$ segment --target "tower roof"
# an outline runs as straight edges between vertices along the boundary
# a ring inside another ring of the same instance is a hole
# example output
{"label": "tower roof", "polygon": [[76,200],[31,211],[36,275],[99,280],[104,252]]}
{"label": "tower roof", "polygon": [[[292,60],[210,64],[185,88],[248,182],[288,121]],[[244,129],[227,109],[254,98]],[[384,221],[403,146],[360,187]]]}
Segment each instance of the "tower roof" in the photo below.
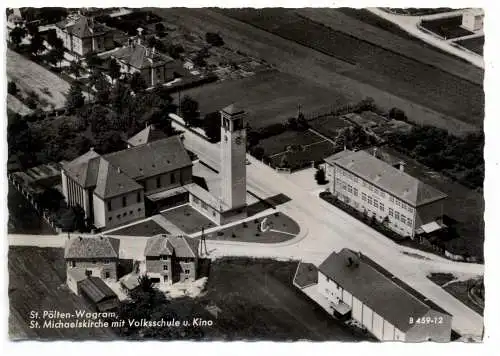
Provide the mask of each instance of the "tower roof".
{"label": "tower roof", "polygon": [[222,109],[222,111],[230,115],[236,115],[244,112],[244,110],[240,107],[237,105],[233,103]]}

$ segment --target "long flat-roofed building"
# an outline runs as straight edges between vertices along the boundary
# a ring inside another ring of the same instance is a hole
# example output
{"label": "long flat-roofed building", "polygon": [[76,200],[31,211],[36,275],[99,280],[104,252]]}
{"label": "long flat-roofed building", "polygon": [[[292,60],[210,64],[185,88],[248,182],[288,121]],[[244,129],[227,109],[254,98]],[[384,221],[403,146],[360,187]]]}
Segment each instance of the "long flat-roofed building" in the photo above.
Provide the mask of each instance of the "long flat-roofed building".
{"label": "long flat-roofed building", "polygon": [[393,166],[364,151],[356,151],[344,150],[325,159],[326,165],[326,174],[330,181],[330,190],[337,198],[359,211],[375,217],[380,221],[385,221],[387,226],[392,230],[401,235],[413,238],[418,231],[430,232],[442,228],[443,206],[447,195],[413,177],[404,171],[404,162],[399,162]]}
{"label": "long flat-roofed building", "polygon": [[412,342],[431,341],[446,342],[450,341],[451,335],[452,316],[440,307],[391,274],[365,255],[346,249],[330,254],[319,266],[314,274],[314,265],[300,263],[293,283],[311,297],[333,316],[345,320],[353,319],[365,328],[379,340]]}

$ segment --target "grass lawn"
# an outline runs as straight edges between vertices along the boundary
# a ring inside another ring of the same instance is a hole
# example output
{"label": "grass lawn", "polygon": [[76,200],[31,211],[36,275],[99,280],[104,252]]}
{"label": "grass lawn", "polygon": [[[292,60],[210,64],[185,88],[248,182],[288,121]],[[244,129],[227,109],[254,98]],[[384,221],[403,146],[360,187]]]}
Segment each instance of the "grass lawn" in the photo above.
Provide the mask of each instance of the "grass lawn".
{"label": "grass lawn", "polygon": [[177,208],[171,209],[161,213],[165,218],[180,229],[188,234],[191,234],[196,232],[201,231],[202,227],[206,229],[217,226],[203,215],[188,205],[184,205]]}
{"label": "grass lawn", "polygon": [[208,84],[181,92],[181,98],[186,94],[198,101],[202,117],[209,112],[218,111],[231,103],[236,102],[247,111],[249,124],[254,129],[274,123],[285,123],[288,118],[297,116],[298,104],[304,113],[319,112],[328,112],[333,107],[347,103],[341,94],[335,95],[311,82],[305,81],[293,76],[273,70],[258,73],[254,76],[238,80],[228,80]]}
{"label": "grass lawn", "polygon": [[446,39],[461,37],[474,34],[472,32],[467,30],[461,27],[462,21],[462,16],[455,16],[449,17],[436,19],[432,20],[423,20],[421,24],[422,27]]}
{"label": "grass lawn", "polygon": [[287,146],[292,145],[301,145],[305,146],[319,142],[324,141],[324,139],[316,134],[310,131],[303,131],[301,132],[288,130],[281,134],[264,139],[260,141],[258,145],[264,148],[265,154],[269,156],[285,151]]}
{"label": "grass lawn", "polygon": [[460,40],[453,42],[472,51],[482,56],[483,55],[483,51],[485,38],[484,36],[478,36],[480,37],[475,37],[462,40]]}
{"label": "grass lawn", "polygon": [[[286,241],[292,239],[300,232],[300,228],[296,222],[279,211],[266,217],[256,219],[226,228],[212,233],[207,236],[207,239],[214,240],[243,241],[241,242],[271,243],[277,243]],[[265,218],[269,228],[270,229],[264,232],[260,230],[261,223]]]}
{"label": "grass lawn", "polygon": [[473,310],[481,315],[484,313],[484,308],[480,306],[470,299],[468,292],[469,289],[473,287],[475,281],[478,280],[459,281],[448,283],[456,278],[452,274],[444,273],[434,273],[427,277],[440,286],[446,285],[442,288]]}
{"label": "grass lawn", "polygon": [[223,258],[212,263],[205,294],[195,301],[200,304],[215,304],[220,310],[218,317],[214,319],[214,327],[205,329],[205,338],[212,339],[239,340],[261,340],[284,341],[304,340],[323,341],[358,341],[369,340],[367,336],[358,333],[332,318],[319,306],[300,292],[292,283],[297,266],[297,262],[281,262],[270,260],[230,258]]}
{"label": "grass lawn", "polygon": [[300,263],[300,265],[298,266],[294,280],[294,282],[302,288],[318,283],[318,271],[316,266],[310,263]]}
{"label": "grass lawn", "polygon": [[9,284],[8,292],[9,300],[9,337],[15,339],[23,338],[47,340],[52,339],[68,340],[73,339],[98,339],[111,338],[116,335],[109,329],[101,328],[47,328],[29,329],[30,320],[29,316],[32,311],[39,312],[55,310],[61,312],[69,312],[74,313],[75,310],[84,310],[91,311],[89,305],[81,298],[71,293],[65,284],[66,276],[63,248],[10,247],[8,251],[8,262]]}
{"label": "grass lawn", "polygon": [[159,234],[164,234],[169,232],[152,220],[147,220],[134,225],[129,226],[122,229],[116,230],[110,233],[114,235],[137,236],[141,236],[150,237]]}
{"label": "grass lawn", "polygon": [[[66,95],[70,88],[70,84],[45,68],[36,63],[7,48],[7,57],[6,61],[7,71],[7,76],[17,84],[23,91],[33,91],[49,103],[52,103],[56,108],[60,108],[64,106],[66,101]],[[46,87],[48,94],[44,93]]]}

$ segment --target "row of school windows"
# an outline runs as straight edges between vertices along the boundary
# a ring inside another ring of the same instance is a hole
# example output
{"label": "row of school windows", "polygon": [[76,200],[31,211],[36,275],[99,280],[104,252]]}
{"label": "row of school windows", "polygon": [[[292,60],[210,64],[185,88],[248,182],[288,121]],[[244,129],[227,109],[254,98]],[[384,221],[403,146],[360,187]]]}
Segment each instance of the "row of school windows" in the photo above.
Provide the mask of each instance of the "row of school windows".
{"label": "row of school windows", "polygon": [[[129,215],[133,215],[135,211],[131,210],[127,213],[128,212],[124,212],[121,214],[117,214],[116,217],[119,221],[122,217],[124,218]],[[113,217],[111,216],[109,216],[108,219],[108,221],[112,221]],[[137,211],[139,214],[142,210],[142,208],[138,208]]]}
{"label": "row of school windows", "polygon": [[404,216],[406,215],[401,214],[397,211],[395,211],[391,208],[389,208],[389,216],[392,217],[393,217],[397,220],[401,221],[402,223],[407,225],[411,227],[413,224],[413,222],[411,218]]}
{"label": "row of school windows", "polygon": [[210,209],[210,207],[203,201],[202,201],[198,198],[193,196],[193,201],[195,205],[201,205],[201,207],[202,209],[207,211],[211,210],[212,212],[212,216],[215,217],[216,217],[216,212],[214,209]]}
{"label": "row of school windows", "polygon": [[[139,191],[136,196],[136,203],[140,203],[142,200],[142,193]],[[122,208],[127,206],[127,200],[128,202],[127,196],[123,196],[122,199]],[[110,199],[107,203],[107,207],[108,211],[111,211],[112,209],[112,203]],[[127,213],[123,214],[126,215],[126,214]],[[141,210],[140,208],[139,211]],[[131,212],[132,214],[132,211]]]}
{"label": "row of school windows", "polygon": [[[386,198],[386,193],[382,190],[364,180],[362,180],[363,187],[368,188],[372,192],[382,198]],[[396,206],[400,207],[406,210],[411,213],[415,210],[409,205],[402,201],[387,193],[389,197],[389,201],[396,204]],[[339,175],[344,176],[354,182],[358,183],[358,177],[347,171],[337,167],[338,169]]]}

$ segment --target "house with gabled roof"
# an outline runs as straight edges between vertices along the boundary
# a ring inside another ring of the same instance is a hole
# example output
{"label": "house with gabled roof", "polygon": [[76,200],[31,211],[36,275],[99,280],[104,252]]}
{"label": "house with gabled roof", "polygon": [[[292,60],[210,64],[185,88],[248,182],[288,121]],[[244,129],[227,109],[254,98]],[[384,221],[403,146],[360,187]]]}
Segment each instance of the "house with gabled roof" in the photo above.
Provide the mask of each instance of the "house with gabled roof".
{"label": "house with gabled roof", "polygon": [[153,281],[162,284],[170,284],[178,282],[195,281],[197,277],[199,250],[199,240],[182,235],[176,236],[168,234],[162,234],[151,237],[147,241],[144,253],[145,257],[146,273],[148,277],[153,279]]}
{"label": "house with gabled roof", "polygon": [[166,55],[155,50],[155,48],[150,48],[140,42],[140,36],[134,40],[131,39],[127,45],[114,51],[111,55],[120,65],[122,73],[130,74],[139,73],[145,81],[149,87],[164,83],[171,81],[180,76],[183,71],[182,63]]}
{"label": "house with gabled roof", "polygon": [[128,147],[134,147],[146,144],[155,141],[162,139],[167,138],[166,134],[163,130],[159,129],[153,124],[148,124],[145,128],[136,134],[129,138],[126,142]]}
{"label": "house with gabled roof", "polygon": [[117,268],[119,260],[119,256],[120,240],[104,236],[75,236],[66,241],[64,256],[66,264],[67,276],[67,283],[69,287],[74,293],[78,294],[78,282],[89,276],[98,277],[104,279],[117,280]]}
{"label": "house with gabled roof", "polygon": [[446,194],[410,175],[404,170],[405,164],[399,160],[389,163],[366,151],[358,151],[344,150],[325,159],[326,167],[326,174],[330,182],[330,191],[340,200],[357,210],[386,223],[387,227],[401,235],[413,238],[416,234],[423,232],[432,232],[445,227],[442,221],[444,203],[447,198]]}
{"label": "house with gabled roof", "polygon": [[82,57],[91,52],[101,52],[114,48],[113,37],[113,30],[103,24],[95,22],[93,18],[84,16],[79,14],[70,16],[66,19],[56,24],[56,34],[63,42],[64,47],[71,53]]}
{"label": "house with gabled roof", "polygon": [[[354,320],[378,339],[384,341],[393,341],[416,342],[426,341],[449,342],[451,337],[452,315],[386,270],[364,254],[345,248],[338,252],[333,252],[317,267],[310,264],[299,263],[293,284],[314,300],[330,314],[338,319],[345,320]],[[316,278],[313,278],[313,268],[316,272]]]}
{"label": "house with gabled roof", "polygon": [[188,197],[187,192],[183,186],[192,182],[192,162],[179,137],[174,136],[150,142],[106,155],[100,155],[92,149],[88,152],[72,161],[64,164],[61,171],[63,194],[67,202],[71,206],[79,205],[85,212],[86,218],[97,228],[108,228],[124,224],[145,217],[145,198],[155,202],[161,199],[177,199],[178,195],[184,194],[186,201]]}

